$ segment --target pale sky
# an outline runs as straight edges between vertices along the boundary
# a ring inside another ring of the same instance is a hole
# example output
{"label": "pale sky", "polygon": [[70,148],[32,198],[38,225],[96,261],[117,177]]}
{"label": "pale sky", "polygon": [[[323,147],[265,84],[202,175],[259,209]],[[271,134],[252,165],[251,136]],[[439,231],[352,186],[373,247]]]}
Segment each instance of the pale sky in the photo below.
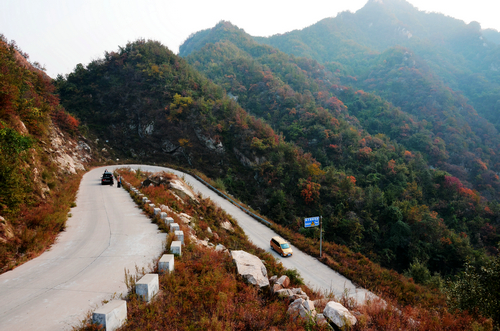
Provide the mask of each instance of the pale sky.
{"label": "pale sky", "polygon": [[[69,74],[78,63],[87,64],[94,59],[102,58],[105,51],[117,51],[119,46],[125,46],[127,42],[140,38],[158,40],[174,52],[178,54],[178,48],[191,34],[203,29],[212,28],[221,20],[229,21],[253,36],[268,36],[306,27],[328,17],[334,17],[340,12],[348,10],[354,12],[364,6],[368,0],[305,0],[301,1],[289,0],[256,0],[242,2],[235,0],[66,0],[0,0],[0,31],[8,40],[15,40],[19,47],[30,56],[30,61],[36,61],[45,66],[47,74],[54,78],[59,74]],[[500,31],[500,0],[409,0],[417,9],[432,12],[439,12],[467,22],[478,21],[483,29],[492,28]]]}

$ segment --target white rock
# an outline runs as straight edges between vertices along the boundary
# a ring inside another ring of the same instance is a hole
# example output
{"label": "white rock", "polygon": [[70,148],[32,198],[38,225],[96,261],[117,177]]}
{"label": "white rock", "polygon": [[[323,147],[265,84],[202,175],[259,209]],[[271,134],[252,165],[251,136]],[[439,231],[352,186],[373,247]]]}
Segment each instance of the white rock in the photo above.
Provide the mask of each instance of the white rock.
{"label": "white rock", "polygon": [[193,218],[189,215],[184,213],[178,213],[179,217],[185,224],[189,224],[191,222],[191,218]]}
{"label": "white rock", "polygon": [[189,186],[186,185],[182,180],[178,179],[174,179],[169,182],[169,183],[168,187],[173,191],[180,197],[184,199],[187,196],[191,199],[195,201],[197,201],[197,200],[194,193]]}
{"label": "white rock", "polygon": [[357,323],[357,319],[341,304],[330,300],[327,304],[323,312],[323,315],[339,328],[343,328],[345,326],[349,326],[347,327],[353,326]]}
{"label": "white rock", "polygon": [[234,230],[231,224],[228,220],[227,220],[222,222],[221,221],[220,226],[223,228],[229,231],[234,231]]}
{"label": "white rock", "polygon": [[237,267],[237,272],[250,283],[262,287],[269,286],[269,281],[267,277],[267,270],[261,260],[256,256],[248,253],[244,251],[239,250],[237,251],[231,251],[231,255],[233,260]]}
{"label": "white rock", "polygon": [[299,317],[303,319],[310,318],[308,317],[314,318],[316,314],[315,308],[313,302],[309,300],[305,300],[301,298],[297,299],[291,303],[287,311],[288,314],[295,318]]}

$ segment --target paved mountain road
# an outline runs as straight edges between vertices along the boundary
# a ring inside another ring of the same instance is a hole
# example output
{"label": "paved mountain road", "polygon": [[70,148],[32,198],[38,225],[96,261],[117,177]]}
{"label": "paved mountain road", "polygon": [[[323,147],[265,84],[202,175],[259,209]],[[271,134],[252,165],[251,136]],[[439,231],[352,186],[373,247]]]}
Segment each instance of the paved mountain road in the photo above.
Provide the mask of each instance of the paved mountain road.
{"label": "paved mountain road", "polygon": [[[339,297],[346,291],[349,297],[355,298],[358,302],[363,302],[368,298],[376,298],[374,294],[362,288],[357,287],[348,279],[328,267],[316,259],[302,252],[297,248],[292,246],[294,254],[291,258],[282,258],[270,248],[270,239],[277,234],[269,228],[248,215],[227,200],[221,197],[198,180],[192,176],[173,169],[154,166],[138,165],[126,165],[129,167],[146,171],[156,172],[166,170],[184,178],[185,181],[204,196],[209,197],[233,217],[238,223],[252,242],[259,247],[274,254],[283,264],[287,269],[296,269],[304,279],[307,285],[314,289],[322,291],[325,293],[332,293]],[[118,168],[119,166],[109,168]]]}
{"label": "paved mountain road", "polygon": [[100,307],[102,301],[110,299],[114,293],[124,293],[126,289],[124,282],[124,267],[135,273],[135,266],[147,267],[162,253],[166,234],[159,232],[157,226],[150,221],[135,204],[125,190],[101,185],[100,177],[105,168],[97,168],[84,175],[76,199],[77,206],[71,210],[72,216],[67,222],[66,230],[59,235],[54,245],[40,256],[0,276],[0,330],[69,330],[85,317],[86,313],[92,308]]}
{"label": "paved mountain road", "polygon": [[[94,169],[84,175],[77,196],[77,206],[71,210],[72,216],[67,222],[66,230],[60,234],[53,246],[40,256],[0,276],[0,331],[9,330],[69,330],[85,317],[86,313],[91,309],[101,306],[102,301],[110,299],[114,293],[118,294],[126,292],[124,281],[124,267],[134,272],[135,266],[148,268],[163,250],[166,234],[159,232],[157,226],[141,213],[125,190],[99,184],[104,168]],[[349,296],[359,301],[374,295],[364,289],[356,288],[350,281],[310,256],[293,247],[294,255],[290,258],[280,258],[277,254],[273,253],[288,269],[297,269],[308,285],[312,288],[340,296],[347,290]],[[172,172],[184,178],[193,188],[204,196],[209,197],[229,213],[239,224],[253,243],[270,252],[269,239],[276,235],[272,230],[257,221],[226,200],[221,197],[193,177],[172,169],[145,165],[125,165],[132,168],[155,172],[164,170]],[[107,170],[111,170],[123,166],[107,166]]]}

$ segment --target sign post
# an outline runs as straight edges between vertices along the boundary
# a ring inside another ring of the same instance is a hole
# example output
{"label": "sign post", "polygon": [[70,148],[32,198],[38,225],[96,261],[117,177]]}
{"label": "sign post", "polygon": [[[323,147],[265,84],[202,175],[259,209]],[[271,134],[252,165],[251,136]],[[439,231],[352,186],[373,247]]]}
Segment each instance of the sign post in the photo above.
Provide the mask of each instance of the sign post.
{"label": "sign post", "polygon": [[318,216],[314,217],[306,218],[304,220],[304,227],[307,228],[311,227],[320,226],[320,259],[322,256],[322,216]]}
{"label": "sign post", "polygon": [[320,216],[320,259],[322,256],[322,216]]}

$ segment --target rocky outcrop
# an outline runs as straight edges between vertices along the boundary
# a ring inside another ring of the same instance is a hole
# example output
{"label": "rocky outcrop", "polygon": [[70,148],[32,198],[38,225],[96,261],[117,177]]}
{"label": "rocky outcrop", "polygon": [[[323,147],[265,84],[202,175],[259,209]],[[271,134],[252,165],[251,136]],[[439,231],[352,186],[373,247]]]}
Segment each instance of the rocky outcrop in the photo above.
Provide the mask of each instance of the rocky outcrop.
{"label": "rocky outcrop", "polygon": [[177,178],[178,179],[171,180],[169,183],[168,187],[173,191],[180,197],[183,199],[187,197],[188,197],[193,201],[198,201],[196,198],[194,193],[190,187],[181,180]]}
{"label": "rocky outcrop", "polygon": [[228,220],[226,220],[222,222],[221,221],[220,225],[222,228],[228,231],[233,232],[234,230],[233,226],[231,224]]}
{"label": "rocky outcrop", "polygon": [[300,298],[298,298],[290,304],[287,313],[295,319],[299,317],[303,319],[310,318],[315,318],[316,314],[316,312],[313,301]]}
{"label": "rocky outcrop", "polygon": [[233,261],[236,265],[238,274],[240,275],[250,283],[258,286],[262,288],[270,285],[269,281],[267,277],[267,270],[261,260],[256,256],[251,254],[244,251],[239,250],[237,251],[231,251],[231,255],[233,259]]}
{"label": "rocky outcrop", "polygon": [[294,288],[290,289],[283,289],[279,290],[276,292],[280,297],[284,297],[289,299],[291,300],[295,300],[301,298],[307,300],[309,300],[309,298],[305,292],[302,289],[298,288]]}
{"label": "rocky outcrop", "polygon": [[182,199],[184,199],[187,197],[192,201],[198,201],[195,194],[192,190],[185,182],[175,175],[170,173],[161,172],[150,176],[142,182],[142,187],[147,187],[152,185],[157,186],[163,185],[168,187],[173,193]]}
{"label": "rocky outcrop", "polygon": [[197,129],[194,130],[194,131],[196,135],[200,142],[204,143],[207,148],[212,151],[214,151],[219,154],[224,154],[225,150],[221,141],[219,140],[210,138],[203,135],[201,130]]}
{"label": "rocky outcrop", "polygon": [[68,137],[68,135],[62,133],[56,126],[52,125],[50,127],[50,145],[44,147],[45,151],[48,152],[54,162],[58,164],[62,171],[67,173],[74,174],[80,170],[85,170],[85,164],[91,161],[92,158],[90,146],[83,140],[76,141]]}
{"label": "rocky outcrop", "polygon": [[288,276],[284,275],[283,275],[276,280],[276,284],[277,284],[283,287],[283,288],[287,288],[290,284],[290,280]]}
{"label": "rocky outcrop", "polygon": [[[273,293],[276,294],[281,290],[284,289],[290,285],[290,280],[288,276],[284,275],[278,278],[276,275],[272,277],[271,276],[270,281],[272,285],[271,288]],[[289,289],[290,293],[286,292],[287,293],[283,292],[282,291],[283,295],[289,296],[293,296],[293,291],[292,293]]]}
{"label": "rocky outcrop", "polygon": [[354,325],[358,322],[354,315],[351,314],[344,306],[339,303],[330,300],[327,304],[323,312],[323,314],[329,321],[337,326],[337,327],[342,328],[345,326],[349,327]]}
{"label": "rocky outcrop", "polygon": [[14,237],[14,233],[12,228],[8,221],[6,220],[1,216],[0,217],[0,243],[4,243],[6,242],[10,239]]}

